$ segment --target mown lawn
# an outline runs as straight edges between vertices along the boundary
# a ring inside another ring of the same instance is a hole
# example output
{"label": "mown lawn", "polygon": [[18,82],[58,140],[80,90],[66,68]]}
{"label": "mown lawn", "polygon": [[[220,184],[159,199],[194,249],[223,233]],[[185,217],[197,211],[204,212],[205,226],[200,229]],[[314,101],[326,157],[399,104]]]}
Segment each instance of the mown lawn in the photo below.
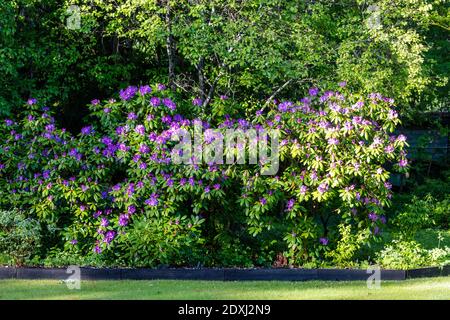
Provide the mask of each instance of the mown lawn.
{"label": "mown lawn", "polygon": [[65,284],[59,281],[51,280],[0,280],[0,299],[65,299],[69,300],[88,299],[240,299],[378,299],[450,299],[450,277],[441,277],[439,278],[415,279],[403,281],[390,281],[382,282],[380,289],[368,289],[365,281],[339,282],[312,281],[308,282],[285,282],[277,281],[239,282],[162,280],[156,281],[82,281],[80,290],[69,290]]}

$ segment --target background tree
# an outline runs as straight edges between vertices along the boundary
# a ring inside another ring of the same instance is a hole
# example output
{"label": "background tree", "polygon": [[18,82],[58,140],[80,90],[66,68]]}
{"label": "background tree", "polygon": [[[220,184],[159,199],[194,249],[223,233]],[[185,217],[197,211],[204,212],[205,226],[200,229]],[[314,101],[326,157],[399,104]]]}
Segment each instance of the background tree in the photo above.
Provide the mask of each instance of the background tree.
{"label": "background tree", "polygon": [[[386,0],[370,1],[354,0],[328,1],[235,0],[226,1],[186,0],[180,1],[158,0],[79,0],[69,1],[15,0],[1,3],[0,57],[2,73],[0,99],[0,112],[8,113],[31,95],[61,106],[59,118],[70,128],[79,129],[81,119],[85,112],[83,106],[93,98],[107,97],[121,87],[131,84],[161,82],[177,88],[181,92],[196,93],[206,111],[214,99],[224,95],[231,98],[227,108],[213,106],[211,111],[225,113],[243,113],[247,100],[277,98],[295,99],[301,97],[311,85],[325,85],[345,80],[352,89],[379,92],[394,97],[406,116],[425,109],[443,110],[448,104],[448,4],[442,0],[399,0],[394,2]],[[81,14],[81,28],[76,30],[67,29],[66,24],[70,4],[79,6]]]}

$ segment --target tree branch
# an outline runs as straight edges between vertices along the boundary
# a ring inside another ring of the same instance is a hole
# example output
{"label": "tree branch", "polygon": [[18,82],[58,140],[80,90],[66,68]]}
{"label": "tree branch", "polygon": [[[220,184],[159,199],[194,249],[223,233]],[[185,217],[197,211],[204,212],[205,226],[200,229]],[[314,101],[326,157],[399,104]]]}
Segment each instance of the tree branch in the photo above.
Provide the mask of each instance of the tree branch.
{"label": "tree branch", "polygon": [[263,106],[263,110],[275,97],[275,96],[279,94],[285,87],[291,83],[293,79],[290,79],[287,81],[274,92],[265,102]]}
{"label": "tree branch", "polygon": [[203,109],[204,110],[208,104],[209,104],[212,99],[217,83],[222,76],[223,74],[222,69],[217,76],[212,84],[211,84],[209,92],[207,97],[203,103],[202,107]]}

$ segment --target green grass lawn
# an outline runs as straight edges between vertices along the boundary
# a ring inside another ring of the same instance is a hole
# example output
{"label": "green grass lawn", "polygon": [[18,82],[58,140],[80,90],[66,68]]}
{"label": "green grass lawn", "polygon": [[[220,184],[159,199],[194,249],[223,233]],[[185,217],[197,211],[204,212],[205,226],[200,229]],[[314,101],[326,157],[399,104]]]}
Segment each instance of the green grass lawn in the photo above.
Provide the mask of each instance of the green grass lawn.
{"label": "green grass lawn", "polygon": [[380,289],[368,289],[365,281],[339,282],[312,281],[306,282],[288,282],[274,281],[264,282],[260,281],[246,282],[192,281],[165,280],[151,281],[82,281],[80,290],[69,290],[64,283],[54,280],[0,280],[0,299],[66,299],[70,300],[85,299],[443,299],[450,300],[450,277],[441,277],[439,278],[416,279],[403,281],[390,281],[382,282]]}

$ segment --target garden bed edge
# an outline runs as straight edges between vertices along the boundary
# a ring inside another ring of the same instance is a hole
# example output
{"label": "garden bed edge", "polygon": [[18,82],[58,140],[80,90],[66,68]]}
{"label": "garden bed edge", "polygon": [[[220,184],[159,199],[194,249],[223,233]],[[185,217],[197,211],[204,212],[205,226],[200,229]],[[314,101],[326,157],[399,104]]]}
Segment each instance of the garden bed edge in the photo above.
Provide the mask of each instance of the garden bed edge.
{"label": "garden bed edge", "polygon": [[[131,269],[121,268],[100,268],[80,267],[81,280],[162,280],[166,279],[177,280],[205,280],[228,281],[249,281],[253,280],[264,281],[301,281],[314,280],[337,281],[344,281],[367,280],[372,273],[362,269],[304,269],[258,268],[250,269],[228,268],[200,268],[196,269],[184,268],[166,268],[162,269],[136,268]],[[48,279],[63,280],[67,279],[73,272],[68,272],[66,268],[15,267],[0,267],[0,279]],[[381,280],[404,280],[408,279],[425,277],[450,276],[450,265],[443,267],[433,267],[405,270],[388,270],[384,269],[380,270]]]}

